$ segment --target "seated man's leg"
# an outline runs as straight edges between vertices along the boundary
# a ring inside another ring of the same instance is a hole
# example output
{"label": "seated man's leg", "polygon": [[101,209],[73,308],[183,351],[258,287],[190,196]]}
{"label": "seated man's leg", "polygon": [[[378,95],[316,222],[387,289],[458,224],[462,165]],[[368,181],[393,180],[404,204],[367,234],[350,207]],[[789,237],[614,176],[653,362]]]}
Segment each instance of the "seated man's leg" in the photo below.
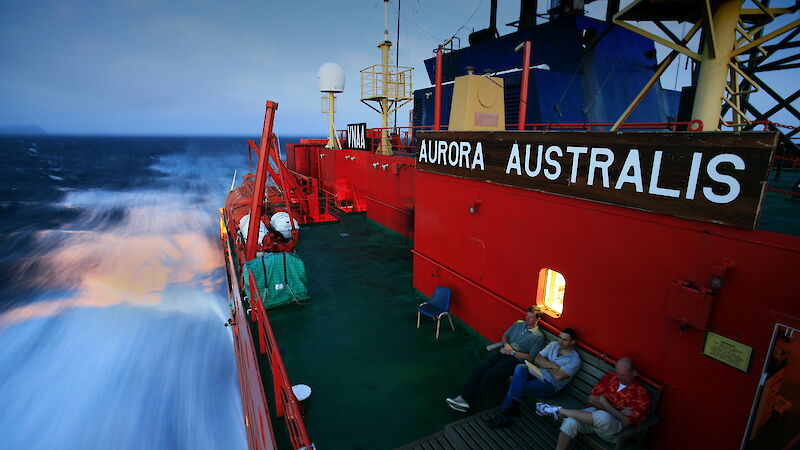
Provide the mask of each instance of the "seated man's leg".
{"label": "seated man's leg", "polygon": [[528,370],[525,364],[519,364],[514,369],[511,384],[505,396],[500,408],[501,416],[490,419],[488,425],[491,428],[500,428],[508,426],[511,424],[510,416],[518,415],[519,411],[519,402],[524,398],[526,387],[528,384]]}
{"label": "seated man's leg", "polygon": [[495,366],[495,364],[505,356],[497,351],[492,351],[474,368],[469,379],[468,380],[461,390],[460,394],[464,400],[471,404],[476,397],[476,391],[480,383],[486,372]]}
{"label": "seated man's leg", "polygon": [[524,392],[524,396],[519,398],[520,402],[525,396],[534,397],[541,399],[547,399],[555,396],[558,391],[548,382],[534,378],[534,379],[529,380],[525,386]]}
{"label": "seated man's leg", "polygon": [[592,425],[594,424],[594,420],[592,412],[597,410],[594,408],[587,408],[583,410],[568,409],[564,408],[560,408],[558,412],[559,415],[566,418],[570,418],[584,424]]}
{"label": "seated man's leg", "polygon": [[537,379],[530,376],[526,365],[520,364],[515,367],[512,381],[507,394],[501,406],[501,412],[508,411],[514,401],[519,402],[523,401],[527,397],[535,397],[543,399],[549,398],[553,396],[557,393],[556,389],[548,382]]}
{"label": "seated man's leg", "polygon": [[472,399],[474,400],[480,397],[486,392],[493,387],[504,381],[506,378],[512,374],[515,367],[519,362],[517,359],[512,356],[499,354],[500,356],[497,360],[483,375],[477,385],[472,394]]}
{"label": "seated man's leg", "polygon": [[615,435],[622,429],[622,423],[619,421],[608,412],[601,410],[596,410],[591,413],[593,418],[593,424],[592,428],[595,433],[607,442],[616,443],[617,439]]}
{"label": "seated man's leg", "polygon": [[[580,433],[590,433],[594,430],[591,424],[579,420],[575,417],[566,417],[562,422],[556,448],[558,450],[563,450],[567,448],[572,439],[573,439]],[[563,408],[559,411],[559,415],[562,411],[586,413],[591,421],[591,413],[587,411],[595,408],[587,408],[587,410],[580,411],[576,410],[567,410]],[[576,415],[583,419],[588,418],[584,415]]]}
{"label": "seated man's leg", "polygon": [[510,410],[514,401],[519,401],[523,398],[526,384],[527,384],[528,373],[527,368],[524,364],[516,366],[513,374],[511,384],[499,410],[504,413]]}

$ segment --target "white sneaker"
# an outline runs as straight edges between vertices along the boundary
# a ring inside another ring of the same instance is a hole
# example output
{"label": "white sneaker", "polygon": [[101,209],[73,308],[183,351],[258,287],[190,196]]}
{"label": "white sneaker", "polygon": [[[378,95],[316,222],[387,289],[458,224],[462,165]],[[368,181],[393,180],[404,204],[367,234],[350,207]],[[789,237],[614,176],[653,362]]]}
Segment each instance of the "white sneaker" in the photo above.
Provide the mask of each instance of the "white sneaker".
{"label": "white sneaker", "polygon": [[464,400],[462,396],[458,395],[457,397],[453,398],[446,398],[447,405],[453,409],[461,412],[465,412],[471,406]]}
{"label": "white sneaker", "polygon": [[561,408],[560,406],[552,406],[548,404],[539,401],[536,405],[536,413],[541,416],[548,416],[556,421],[560,420],[560,416],[558,412]]}
{"label": "white sneaker", "polygon": [[448,405],[451,409],[455,411],[464,413],[468,412],[468,408],[462,408],[455,405],[451,403],[448,403]]}

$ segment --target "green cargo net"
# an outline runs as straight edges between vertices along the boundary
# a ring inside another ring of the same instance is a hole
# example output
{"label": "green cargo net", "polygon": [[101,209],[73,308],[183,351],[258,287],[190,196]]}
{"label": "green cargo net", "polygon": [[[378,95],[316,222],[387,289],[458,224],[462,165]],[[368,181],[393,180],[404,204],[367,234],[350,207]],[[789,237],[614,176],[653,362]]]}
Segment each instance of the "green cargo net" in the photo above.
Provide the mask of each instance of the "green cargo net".
{"label": "green cargo net", "polygon": [[264,306],[268,309],[287,304],[293,301],[299,302],[308,299],[307,278],[304,264],[300,258],[292,253],[267,253],[247,262],[244,267],[244,288],[248,298],[252,298],[250,294],[249,275],[251,271],[258,286]]}

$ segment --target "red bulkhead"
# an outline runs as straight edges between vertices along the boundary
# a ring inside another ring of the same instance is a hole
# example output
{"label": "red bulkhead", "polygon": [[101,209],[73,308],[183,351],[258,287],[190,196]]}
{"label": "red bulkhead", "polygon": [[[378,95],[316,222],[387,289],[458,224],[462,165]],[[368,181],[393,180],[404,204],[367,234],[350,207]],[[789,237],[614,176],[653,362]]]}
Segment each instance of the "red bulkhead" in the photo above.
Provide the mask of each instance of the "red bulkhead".
{"label": "red bulkhead", "polygon": [[[578,331],[579,341],[615,358],[628,355],[637,361],[641,373],[665,385],[657,411],[660,421],[648,434],[648,448],[737,448],[742,441],[775,323],[800,326],[800,305],[796,302],[800,281],[794,272],[800,257],[800,237],[734,228],[419,171],[415,175],[414,287],[429,295],[438,284],[453,289],[452,313],[495,342],[511,322],[519,318],[523,309],[536,302],[539,272],[546,267],[562,274],[566,281],[562,316],[545,318],[546,322],[558,328],[571,327]],[[751,367],[746,373],[701,354],[708,331],[726,336],[754,349]],[[713,286],[721,262],[733,262],[721,286]]]}
{"label": "red bulkhead", "polygon": [[375,154],[371,154],[367,161],[366,174],[369,187],[367,197],[367,217],[397,232],[410,238],[414,238],[414,190],[415,160],[409,157],[387,156]]}

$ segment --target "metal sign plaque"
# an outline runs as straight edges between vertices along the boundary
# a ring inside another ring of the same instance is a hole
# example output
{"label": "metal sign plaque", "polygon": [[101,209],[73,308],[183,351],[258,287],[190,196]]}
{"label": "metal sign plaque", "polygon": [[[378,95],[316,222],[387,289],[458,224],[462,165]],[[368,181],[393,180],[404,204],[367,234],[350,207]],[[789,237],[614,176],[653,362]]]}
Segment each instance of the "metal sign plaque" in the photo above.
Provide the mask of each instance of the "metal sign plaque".
{"label": "metal sign plaque", "polygon": [[418,134],[417,170],[572,197],[685,218],[754,229],[757,225],[771,162],[778,138],[778,132],[630,132],[620,133],[598,132],[444,132],[426,131]]}
{"label": "metal sign plaque", "polygon": [[366,150],[366,123],[359,123],[355,124],[347,124],[347,148],[350,149]]}
{"label": "metal sign plaque", "polygon": [[712,332],[707,332],[703,347],[702,354],[710,357],[746,373],[750,370],[753,354],[753,348],[749,346]]}

